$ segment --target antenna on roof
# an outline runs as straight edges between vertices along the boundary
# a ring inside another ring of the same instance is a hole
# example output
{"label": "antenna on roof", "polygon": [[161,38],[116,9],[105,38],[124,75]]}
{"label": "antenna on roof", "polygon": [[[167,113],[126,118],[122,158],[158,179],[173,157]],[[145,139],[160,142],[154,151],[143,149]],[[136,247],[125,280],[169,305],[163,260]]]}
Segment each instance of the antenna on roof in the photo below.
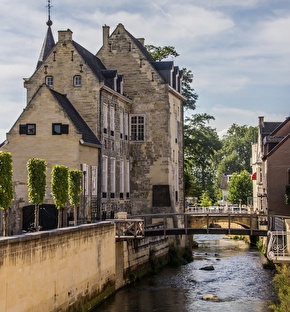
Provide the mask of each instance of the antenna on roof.
{"label": "antenna on roof", "polygon": [[51,8],[52,7],[51,4],[51,0],[48,0],[48,6],[47,4],[48,12],[48,20],[46,24],[49,26],[51,26],[53,24],[50,18],[50,14]]}

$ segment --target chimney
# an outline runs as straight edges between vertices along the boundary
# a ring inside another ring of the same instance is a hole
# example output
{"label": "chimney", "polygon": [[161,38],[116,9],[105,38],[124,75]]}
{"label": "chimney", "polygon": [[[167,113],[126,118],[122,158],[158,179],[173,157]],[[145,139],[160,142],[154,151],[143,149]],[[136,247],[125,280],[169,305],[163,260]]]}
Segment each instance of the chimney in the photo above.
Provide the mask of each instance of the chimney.
{"label": "chimney", "polygon": [[67,31],[58,31],[58,42],[60,43],[64,43],[68,41],[72,41],[72,36],[73,32],[69,29],[65,30]]}
{"label": "chimney", "polygon": [[110,26],[104,25],[103,28],[103,46],[107,46],[108,44],[109,34],[110,30]]}
{"label": "chimney", "polygon": [[263,128],[264,124],[264,118],[265,117],[261,116],[259,118],[259,126],[262,126]]}

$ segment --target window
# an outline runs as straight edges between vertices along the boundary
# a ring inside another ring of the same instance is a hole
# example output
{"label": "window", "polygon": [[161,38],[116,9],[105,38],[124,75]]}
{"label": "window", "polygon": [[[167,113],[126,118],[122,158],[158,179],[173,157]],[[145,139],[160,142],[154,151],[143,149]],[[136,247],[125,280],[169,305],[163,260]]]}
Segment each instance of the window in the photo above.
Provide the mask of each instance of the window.
{"label": "window", "polygon": [[108,180],[108,160],[107,156],[103,156],[102,161],[102,192],[103,192],[102,196],[103,198],[107,198],[107,194]]}
{"label": "window", "polygon": [[36,135],[36,124],[20,124],[19,129],[19,133],[21,134],[32,135]]}
{"label": "window", "polygon": [[124,161],[122,160],[120,160],[120,198],[123,199],[124,197],[124,177],[125,179],[124,174]]}
{"label": "window", "polygon": [[73,85],[76,86],[82,86],[82,76],[81,75],[77,75],[73,77]]}
{"label": "window", "polygon": [[107,105],[104,105],[103,108],[103,130],[105,134],[107,134],[108,122],[108,109]]}
{"label": "window", "polygon": [[96,166],[92,166],[91,180],[92,188],[92,195],[96,196],[98,191],[97,188],[98,187],[97,180],[98,174],[97,176],[98,167]]}
{"label": "window", "polygon": [[53,86],[53,76],[46,76],[45,81],[46,85],[47,85],[51,87]]}
{"label": "window", "polygon": [[110,124],[111,136],[114,136],[115,126],[115,109],[114,107],[110,107]]}
{"label": "window", "polygon": [[130,117],[130,121],[131,121],[130,125],[130,129],[131,131],[130,136],[132,141],[144,141],[145,131],[145,117],[141,115],[135,115]]}
{"label": "window", "polygon": [[125,167],[124,176],[125,174],[124,178],[125,188],[126,196],[127,200],[130,196],[130,171],[129,160],[126,160]]}
{"label": "window", "polygon": [[120,136],[121,140],[123,138],[124,126],[124,113],[121,109],[120,113],[120,117],[119,115],[120,121]]}
{"label": "window", "polygon": [[124,117],[125,121],[124,119],[124,126],[125,140],[128,140],[128,124],[129,126],[128,114],[125,114]]}
{"label": "window", "polygon": [[68,131],[69,125],[65,124],[57,123],[53,123],[52,126],[52,134],[55,135],[68,134]]}
{"label": "window", "polygon": [[115,158],[111,158],[111,167],[110,178],[111,194],[110,198],[115,198],[116,182],[116,162]]}

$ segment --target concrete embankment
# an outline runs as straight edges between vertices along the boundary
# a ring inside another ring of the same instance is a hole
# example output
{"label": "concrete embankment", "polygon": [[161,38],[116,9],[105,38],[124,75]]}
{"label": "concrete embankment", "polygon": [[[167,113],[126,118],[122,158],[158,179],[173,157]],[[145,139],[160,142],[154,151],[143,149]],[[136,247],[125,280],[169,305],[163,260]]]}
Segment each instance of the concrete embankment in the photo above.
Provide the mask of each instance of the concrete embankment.
{"label": "concrete embankment", "polygon": [[100,302],[120,288],[136,278],[150,271],[153,259],[166,259],[168,252],[168,242],[166,238],[120,241],[116,241],[115,234],[115,226],[113,222],[102,222],[94,224],[90,224],[44,232],[32,233],[19,236],[14,236],[0,239],[0,278],[2,289],[0,293],[0,312],[19,311],[23,312],[56,311],[71,311],[88,310]]}

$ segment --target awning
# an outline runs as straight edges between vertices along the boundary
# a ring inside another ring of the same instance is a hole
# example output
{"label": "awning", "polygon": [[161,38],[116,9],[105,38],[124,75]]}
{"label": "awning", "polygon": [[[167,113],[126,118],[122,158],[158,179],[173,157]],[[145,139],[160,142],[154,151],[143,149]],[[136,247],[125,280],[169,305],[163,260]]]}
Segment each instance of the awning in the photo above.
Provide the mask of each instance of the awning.
{"label": "awning", "polygon": [[255,171],[251,176],[251,180],[256,180],[257,173]]}

